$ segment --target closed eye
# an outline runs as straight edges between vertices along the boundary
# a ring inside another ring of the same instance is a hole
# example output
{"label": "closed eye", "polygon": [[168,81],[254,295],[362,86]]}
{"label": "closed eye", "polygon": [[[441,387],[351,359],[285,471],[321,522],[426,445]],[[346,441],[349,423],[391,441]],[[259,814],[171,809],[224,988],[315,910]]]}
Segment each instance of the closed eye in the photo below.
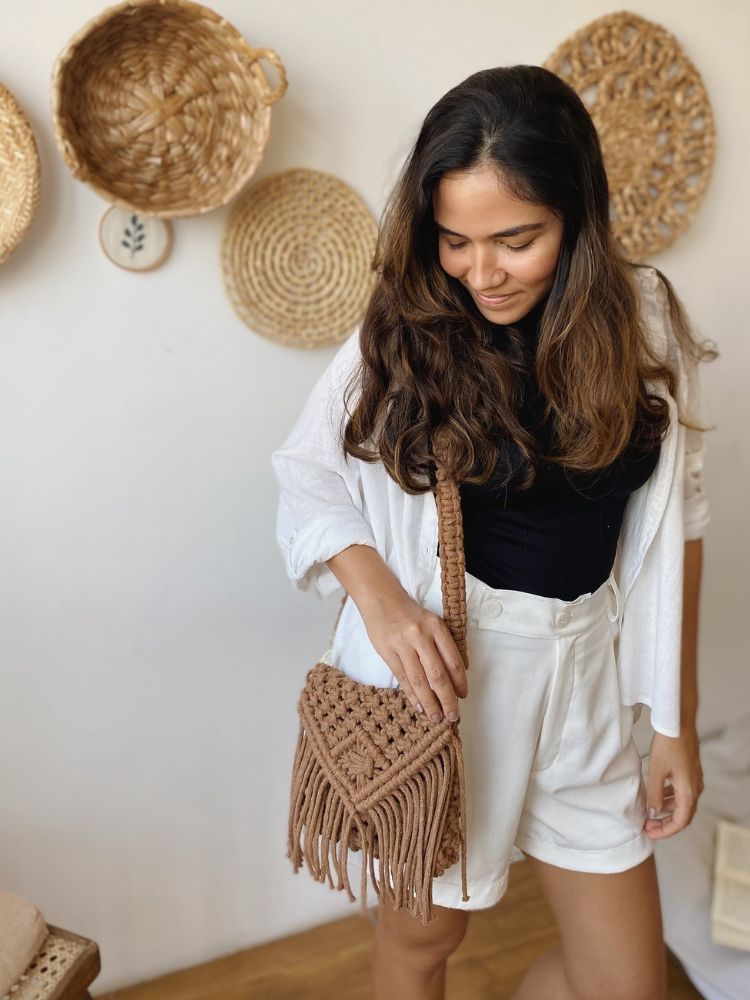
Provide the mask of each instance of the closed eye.
{"label": "closed eye", "polygon": [[[535,239],[531,239],[528,243],[518,246],[507,245],[507,249],[516,252],[523,251],[532,245],[535,241]],[[466,241],[458,243],[452,243],[448,242],[448,246],[453,250],[459,250],[467,245]]]}

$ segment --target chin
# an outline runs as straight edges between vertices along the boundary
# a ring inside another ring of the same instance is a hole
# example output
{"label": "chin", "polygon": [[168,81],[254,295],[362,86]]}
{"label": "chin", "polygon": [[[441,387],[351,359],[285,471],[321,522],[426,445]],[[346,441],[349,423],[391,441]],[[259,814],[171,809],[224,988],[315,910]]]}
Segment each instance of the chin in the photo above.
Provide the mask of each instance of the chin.
{"label": "chin", "polygon": [[516,308],[502,313],[498,310],[491,310],[484,306],[477,303],[477,308],[487,320],[497,325],[508,325],[514,323],[523,317],[528,310]]}

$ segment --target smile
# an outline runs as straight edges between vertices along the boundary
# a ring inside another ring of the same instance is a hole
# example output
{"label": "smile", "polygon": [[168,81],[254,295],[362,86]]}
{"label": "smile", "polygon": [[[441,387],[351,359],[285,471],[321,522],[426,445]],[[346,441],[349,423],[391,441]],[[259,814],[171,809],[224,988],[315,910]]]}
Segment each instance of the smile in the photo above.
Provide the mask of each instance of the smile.
{"label": "smile", "polygon": [[518,293],[512,293],[502,296],[485,296],[475,291],[476,298],[483,304],[490,306],[502,306]]}

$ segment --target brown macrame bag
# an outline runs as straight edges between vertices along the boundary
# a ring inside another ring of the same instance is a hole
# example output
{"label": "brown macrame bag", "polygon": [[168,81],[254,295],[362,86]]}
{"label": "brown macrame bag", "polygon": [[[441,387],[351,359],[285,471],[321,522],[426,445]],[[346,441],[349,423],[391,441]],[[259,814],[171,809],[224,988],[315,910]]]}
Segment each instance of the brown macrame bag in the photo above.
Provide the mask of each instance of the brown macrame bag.
{"label": "brown macrame bag", "polygon": [[[346,893],[354,901],[347,871],[347,852],[363,850],[360,891],[362,912],[366,912],[367,870],[379,899],[383,893],[395,910],[406,909],[425,924],[435,918],[432,899],[432,880],[461,859],[462,899],[468,901],[466,865],[466,808],[463,760],[458,721],[433,722],[414,710],[403,689],[361,684],[333,665],[320,661],[308,671],[298,705],[300,726],[293,766],[287,852],[296,873],[304,861],[314,878]],[[443,615],[467,668],[465,566],[459,489],[437,460],[435,493],[438,515]],[[379,859],[379,879],[375,874],[373,858]],[[334,887],[331,862],[338,877]]]}

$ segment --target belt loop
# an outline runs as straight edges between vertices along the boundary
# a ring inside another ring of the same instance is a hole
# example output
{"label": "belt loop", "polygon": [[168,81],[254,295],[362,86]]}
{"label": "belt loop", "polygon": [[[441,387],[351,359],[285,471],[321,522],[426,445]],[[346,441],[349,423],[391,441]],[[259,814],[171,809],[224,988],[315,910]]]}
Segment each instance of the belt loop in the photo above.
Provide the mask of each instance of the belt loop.
{"label": "belt loop", "polygon": [[615,577],[614,572],[611,572],[608,580],[615,598],[615,615],[611,616],[608,610],[608,616],[610,621],[620,623],[621,619],[622,608],[621,593]]}

